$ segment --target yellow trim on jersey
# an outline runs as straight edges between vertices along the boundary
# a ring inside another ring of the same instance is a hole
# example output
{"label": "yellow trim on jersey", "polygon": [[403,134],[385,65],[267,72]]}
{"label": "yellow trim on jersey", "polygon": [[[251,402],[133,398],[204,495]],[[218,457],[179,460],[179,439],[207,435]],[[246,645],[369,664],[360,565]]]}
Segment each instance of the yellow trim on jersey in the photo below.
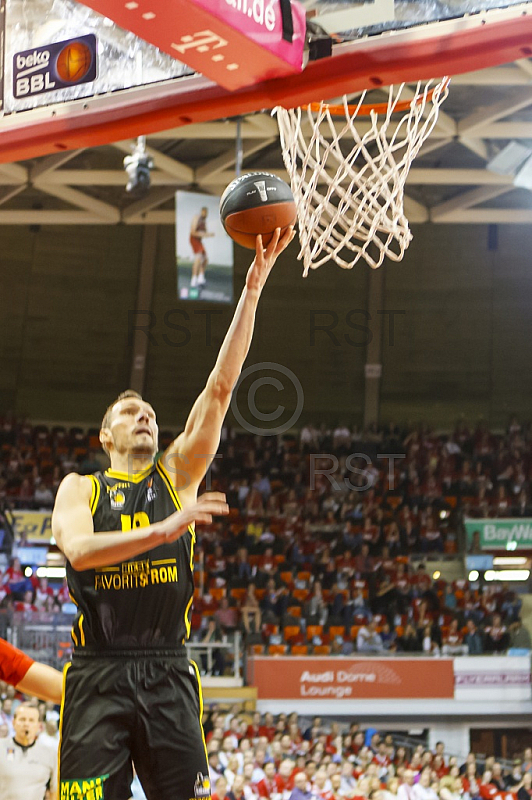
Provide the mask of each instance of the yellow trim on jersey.
{"label": "yellow trim on jersey", "polygon": [[[177,510],[181,511],[183,507],[176,489],[173,485],[169,474],[164,465],[159,460],[156,465],[157,470],[161,476],[176,506]],[[188,527],[190,533],[194,542],[196,537],[194,529],[191,523]]]}
{"label": "yellow trim on jersey", "polygon": [[100,495],[100,484],[97,478],[93,475],[88,475],[92,482],[92,491],[90,503],[90,508],[92,516],[94,516],[99,499]]}
{"label": "yellow trim on jersey", "polygon": [[128,481],[134,483],[138,483],[144,479],[153,469],[153,464],[152,464],[143,470],[133,474],[126,473],[111,469],[106,470],[105,475],[111,478]]}
{"label": "yellow trim on jersey", "polygon": [[177,564],[177,559],[175,558],[168,558],[170,559],[166,559],[152,560],[151,563],[153,565]]}
{"label": "yellow trim on jersey", "polygon": [[185,639],[183,640],[183,644],[190,637],[191,623],[189,614],[194,599],[194,595],[192,595],[189,601],[185,610],[184,618],[186,633]]}
{"label": "yellow trim on jersey", "polygon": [[81,646],[84,647],[85,645],[85,636],[83,628],[83,622],[84,618],[83,613],[82,613],[79,618],[79,628],[81,640]]}
{"label": "yellow trim on jersey", "polygon": [[78,640],[74,630],[74,627],[72,627],[71,633],[71,637],[74,642],[75,645],[78,646]]}
{"label": "yellow trim on jersey", "polygon": [[201,682],[199,670],[196,663],[192,660],[190,661],[195,671],[198,684],[199,696],[200,707],[199,712],[199,717],[200,727],[205,754],[206,759],[208,764],[208,756],[204,733],[202,721],[203,713],[203,695]]}
{"label": "yellow trim on jersey", "polygon": [[[177,510],[182,510],[182,505],[178,494],[172,483],[168,472],[162,463],[159,460],[156,465],[157,470],[161,476],[176,506]],[[185,609],[184,618],[185,628],[186,634],[183,643],[190,637],[191,625],[190,612],[194,597],[193,593]],[[196,539],[195,531],[192,525],[188,525],[188,529],[191,535],[190,562],[190,567],[193,578],[194,568],[194,546]]]}
{"label": "yellow trim on jersey", "polygon": [[60,784],[61,749],[62,737],[63,719],[65,700],[66,677],[68,669],[71,667],[71,662],[65,664],[63,669],[62,694],[60,708],[59,733],[58,758],[57,787],[58,797],[60,796],[60,790],[61,782]]}

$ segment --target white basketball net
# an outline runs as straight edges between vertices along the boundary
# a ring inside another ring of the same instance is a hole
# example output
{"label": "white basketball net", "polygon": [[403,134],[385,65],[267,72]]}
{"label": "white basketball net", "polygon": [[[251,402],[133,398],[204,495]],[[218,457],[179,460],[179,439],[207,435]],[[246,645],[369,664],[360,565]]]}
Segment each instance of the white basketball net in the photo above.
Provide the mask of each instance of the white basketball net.
{"label": "white basketball net", "polygon": [[374,269],[381,265],[385,257],[400,261],[412,237],[404,211],[404,187],[412,161],[431,132],[437,120],[439,108],[448,93],[448,78],[417,85],[414,98],[400,117],[391,118],[405,91],[405,83],[398,88],[390,87],[387,111],[380,115],[373,109],[365,116],[358,119],[361,132],[356,129],[357,115],[363,109],[364,93],[355,107],[349,107],[344,95],[342,120],[336,122],[328,104],[320,103],[317,112],[308,107],[287,110],[278,106],[273,112],[277,117],[285,166],[290,176],[291,188],[296,202],[301,248],[298,258],[304,261],[304,275],[331,259],[344,268],[351,268],[363,257]]}

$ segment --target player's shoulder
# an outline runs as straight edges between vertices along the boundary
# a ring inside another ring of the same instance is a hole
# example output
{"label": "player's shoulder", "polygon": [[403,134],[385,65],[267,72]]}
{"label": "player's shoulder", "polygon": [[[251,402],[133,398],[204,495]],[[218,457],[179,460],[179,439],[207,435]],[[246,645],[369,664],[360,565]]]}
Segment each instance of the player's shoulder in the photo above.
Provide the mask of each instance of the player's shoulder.
{"label": "player's shoulder", "polygon": [[61,482],[58,491],[58,497],[65,495],[71,496],[76,494],[82,498],[91,496],[94,483],[93,480],[94,476],[86,476],[73,472],[66,475]]}

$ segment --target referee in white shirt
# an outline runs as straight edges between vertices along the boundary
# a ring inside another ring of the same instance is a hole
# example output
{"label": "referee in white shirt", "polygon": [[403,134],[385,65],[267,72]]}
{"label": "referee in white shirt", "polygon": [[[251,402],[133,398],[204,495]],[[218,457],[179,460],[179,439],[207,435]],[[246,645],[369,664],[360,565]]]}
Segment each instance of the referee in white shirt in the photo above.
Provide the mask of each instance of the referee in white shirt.
{"label": "referee in white shirt", "polygon": [[14,736],[0,740],[0,800],[45,800],[57,800],[57,766],[58,762],[57,749],[37,738],[40,730],[39,710],[28,703],[22,703],[17,708],[13,718]]}

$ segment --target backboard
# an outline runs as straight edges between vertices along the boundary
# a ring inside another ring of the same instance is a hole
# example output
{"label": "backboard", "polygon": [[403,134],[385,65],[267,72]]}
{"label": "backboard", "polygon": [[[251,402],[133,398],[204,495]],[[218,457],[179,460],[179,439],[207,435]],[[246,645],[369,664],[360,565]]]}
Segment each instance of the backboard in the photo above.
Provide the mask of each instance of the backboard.
{"label": "backboard", "polygon": [[[306,0],[303,4],[309,23],[308,37],[314,56],[316,41],[332,42],[332,55],[309,61],[300,73],[229,91],[170,56],[167,42],[157,40],[149,26],[150,10],[140,15],[142,28],[132,32],[116,25],[113,19],[125,5],[147,10],[150,0],[124,4],[123,0],[105,0],[106,17],[88,7],[97,3],[78,3],[73,0],[0,0],[0,11],[3,24],[3,103],[0,121],[0,162],[8,162],[61,151],[92,146],[198,122],[222,119],[280,105],[288,107],[394,83],[470,72],[532,55],[532,2],[453,0],[438,2],[434,0],[367,0],[363,2],[336,2],[332,0]],[[78,51],[80,63],[94,66],[94,75],[88,68],[81,81],[64,81],[52,86],[46,83],[46,69],[37,62],[46,47],[62,52],[75,40],[87,47]],[[234,5],[246,10],[251,0],[212,0],[213,6]],[[252,0],[257,3],[277,3],[281,0]]]}

